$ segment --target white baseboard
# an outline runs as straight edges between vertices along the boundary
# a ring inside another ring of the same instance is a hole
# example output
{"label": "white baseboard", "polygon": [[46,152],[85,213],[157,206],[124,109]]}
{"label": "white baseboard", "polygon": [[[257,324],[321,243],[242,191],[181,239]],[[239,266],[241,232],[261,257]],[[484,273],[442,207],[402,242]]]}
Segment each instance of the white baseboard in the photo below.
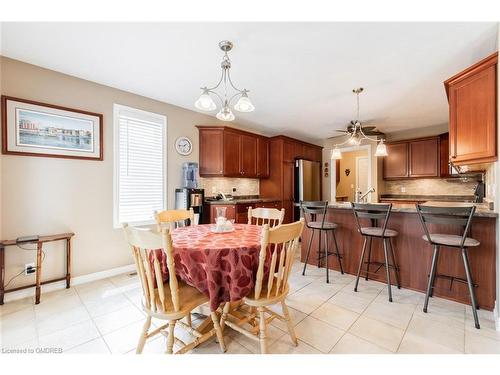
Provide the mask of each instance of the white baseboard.
{"label": "white baseboard", "polygon": [[496,331],[500,331],[500,318],[498,310],[499,310],[499,307],[497,303],[498,301],[495,304],[494,313],[495,327]]}
{"label": "white baseboard", "polygon": [[[71,278],[71,286],[83,284],[111,277],[125,273],[136,271],[135,264],[134,264],[124,266],[97,272],[91,274],[83,275]],[[4,294],[4,303],[32,296],[34,296],[34,287],[32,287],[9,293]],[[42,285],[42,294],[41,298],[43,301],[43,293],[64,289],[66,288],[66,281],[62,281]]]}

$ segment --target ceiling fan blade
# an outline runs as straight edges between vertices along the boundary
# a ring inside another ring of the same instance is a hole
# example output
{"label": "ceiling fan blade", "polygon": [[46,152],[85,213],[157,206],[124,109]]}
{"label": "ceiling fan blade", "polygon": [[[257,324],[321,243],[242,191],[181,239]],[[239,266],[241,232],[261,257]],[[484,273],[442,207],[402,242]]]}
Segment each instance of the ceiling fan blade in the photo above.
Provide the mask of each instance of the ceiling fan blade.
{"label": "ceiling fan blade", "polygon": [[377,126],[362,126],[362,130],[365,132],[367,131],[371,131],[377,128],[375,127]]}
{"label": "ceiling fan blade", "polygon": [[337,132],[345,133],[349,133],[349,131],[347,130],[334,130]]}

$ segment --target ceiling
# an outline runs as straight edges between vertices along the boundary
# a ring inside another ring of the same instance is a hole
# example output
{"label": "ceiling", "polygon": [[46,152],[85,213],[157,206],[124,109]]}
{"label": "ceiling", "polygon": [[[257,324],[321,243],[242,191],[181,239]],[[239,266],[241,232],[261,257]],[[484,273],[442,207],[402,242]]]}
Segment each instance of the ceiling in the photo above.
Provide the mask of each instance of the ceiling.
{"label": "ceiling", "polygon": [[231,75],[236,86],[248,88],[256,110],[251,113],[236,113],[238,124],[269,134],[285,134],[309,140],[319,140],[338,134],[333,130],[341,129],[355,117],[355,97],[350,90],[360,86],[366,88],[360,99],[360,120],[369,120],[381,130],[387,132],[446,123],[448,117],[446,96],[442,81],[497,50],[498,23],[344,23],[2,23],[2,55],[159,100],[192,110],[202,86],[215,84],[219,77],[222,54],[217,45],[220,40],[229,39],[236,45],[230,53],[232,64]]}

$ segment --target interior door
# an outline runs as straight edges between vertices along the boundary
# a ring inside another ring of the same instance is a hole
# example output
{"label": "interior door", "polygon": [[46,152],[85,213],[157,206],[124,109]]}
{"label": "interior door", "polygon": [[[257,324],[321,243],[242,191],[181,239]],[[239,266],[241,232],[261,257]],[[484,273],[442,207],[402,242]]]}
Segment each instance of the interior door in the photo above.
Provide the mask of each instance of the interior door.
{"label": "interior door", "polygon": [[[368,157],[356,157],[356,191],[361,191],[362,195],[367,192],[369,183],[368,178]],[[355,201],[355,197],[352,197],[354,201]]]}

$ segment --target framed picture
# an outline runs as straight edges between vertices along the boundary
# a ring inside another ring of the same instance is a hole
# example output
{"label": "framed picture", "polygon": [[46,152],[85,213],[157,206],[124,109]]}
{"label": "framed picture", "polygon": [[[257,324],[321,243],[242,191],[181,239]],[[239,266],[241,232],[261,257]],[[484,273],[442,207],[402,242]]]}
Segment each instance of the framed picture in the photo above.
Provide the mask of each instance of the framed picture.
{"label": "framed picture", "polygon": [[64,158],[99,160],[103,160],[103,115],[54,105],[6,96],[1,96],[2,112],[2,153],[15,155]]}

